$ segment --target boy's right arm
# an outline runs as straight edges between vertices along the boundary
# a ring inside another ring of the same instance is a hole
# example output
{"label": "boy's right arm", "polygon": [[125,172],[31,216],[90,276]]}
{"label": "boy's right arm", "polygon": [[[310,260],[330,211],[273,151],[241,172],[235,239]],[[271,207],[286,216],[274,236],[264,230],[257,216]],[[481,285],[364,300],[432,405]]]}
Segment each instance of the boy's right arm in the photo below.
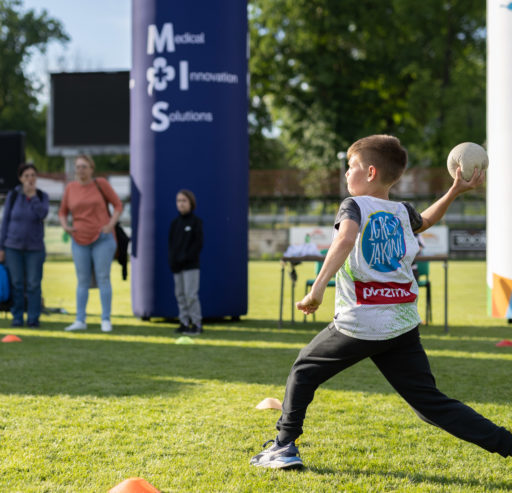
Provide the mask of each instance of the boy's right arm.
{"label": "boy's right arm", "polygon": [[359,224],[351,219],[345,219],[340,224],[338,233],[330,247],[325,259],[322,267],[314,283],[310,292],[306,295],[302,301],[296,303],[296,308],[307,314],[312,313],[318,309],[323,299],[323,295],[328,283],[344,263],[350,252],[354,246],[359,230]]}
{"label": "boy's right arm", "polygon": [[423,224],[421,228],[413,232],[417,233],[421,233],[435,224],[444,216],[448,208],[458,195],[480,186],[485,180],[485,171],[474,170],[473,176],[469,182],[462,178],[460,166],[456,171],[456,177],[453,184],[445,195],[421,213]]}

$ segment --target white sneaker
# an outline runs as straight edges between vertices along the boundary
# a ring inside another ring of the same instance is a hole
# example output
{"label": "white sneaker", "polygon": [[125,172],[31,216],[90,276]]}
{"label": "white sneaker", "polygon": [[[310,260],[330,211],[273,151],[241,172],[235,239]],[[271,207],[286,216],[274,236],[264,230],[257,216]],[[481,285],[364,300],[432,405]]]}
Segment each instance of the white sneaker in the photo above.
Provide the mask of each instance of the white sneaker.
{"label": "white sneaker", "polygon": [[86,323],[77,320],[72,323],[72,324],[68,326],[63,330],[68,331],[86,330],[88,328],[87,327]]}
{"label": "white sneaker", "polygon": [[102,320],[101,323],[101,330],[104,332],[111,332],[112,330],[112,326],[110,320]]}

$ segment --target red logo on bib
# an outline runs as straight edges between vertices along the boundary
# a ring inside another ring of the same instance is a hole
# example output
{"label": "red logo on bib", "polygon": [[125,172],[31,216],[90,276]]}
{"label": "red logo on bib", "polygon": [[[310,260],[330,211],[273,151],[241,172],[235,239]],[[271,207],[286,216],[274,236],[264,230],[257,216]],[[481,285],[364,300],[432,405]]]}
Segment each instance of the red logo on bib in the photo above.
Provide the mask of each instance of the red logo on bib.
{"label": "red logo on bib", "polygon": [[359,281],[355,281],[355,287],[357,304],[367,304],[371,305],[376,304],[393,304],[410,303],[416,300],[417,295],[409,291],[410,290],[412,283],[388,283],[370,282],[366,283]]}

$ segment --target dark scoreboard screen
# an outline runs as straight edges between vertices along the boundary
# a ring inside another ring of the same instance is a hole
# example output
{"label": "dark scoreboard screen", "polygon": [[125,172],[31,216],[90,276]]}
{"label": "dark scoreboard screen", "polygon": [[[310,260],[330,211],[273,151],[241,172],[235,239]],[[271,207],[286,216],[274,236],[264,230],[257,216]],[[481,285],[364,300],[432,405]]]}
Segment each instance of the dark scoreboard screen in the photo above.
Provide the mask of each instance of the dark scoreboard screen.
{"label": "dark scoreboard screen", "polygon": [[128,71],[118,72],[55,73],[51,75],[51,104],[50,143],[52,148],[57,149],[62,148],[115,147],[129,147],[130,104],[129,83],[130,76]]}

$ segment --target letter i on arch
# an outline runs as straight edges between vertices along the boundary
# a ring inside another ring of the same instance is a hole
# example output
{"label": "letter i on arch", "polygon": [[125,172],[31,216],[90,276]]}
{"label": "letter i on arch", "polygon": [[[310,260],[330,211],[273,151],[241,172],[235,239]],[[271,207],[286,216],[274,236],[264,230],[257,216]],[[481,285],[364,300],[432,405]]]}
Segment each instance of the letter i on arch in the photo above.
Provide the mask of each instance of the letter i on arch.
{"label": "letter i on arch", "polygon": [[180,73],[179,78],[180,90],[184,90],[184,91],[189,89],[189,66],[188,61],[180,61],[179,63],[179,67]]}

